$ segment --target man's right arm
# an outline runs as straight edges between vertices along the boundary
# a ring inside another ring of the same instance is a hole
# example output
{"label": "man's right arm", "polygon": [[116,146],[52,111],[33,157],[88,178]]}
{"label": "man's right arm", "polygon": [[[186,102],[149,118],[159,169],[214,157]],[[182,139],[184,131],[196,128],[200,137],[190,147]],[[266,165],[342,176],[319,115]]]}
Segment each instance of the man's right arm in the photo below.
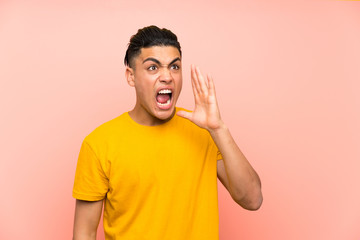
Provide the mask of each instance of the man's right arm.
{"label": "man's right arm", "polygon": [[73,234],[73,240],[96,240],[97,230],[99,223],[102,211],[103,204],[103,200],[97,201],[85,201],[76,199],[76,203]]}

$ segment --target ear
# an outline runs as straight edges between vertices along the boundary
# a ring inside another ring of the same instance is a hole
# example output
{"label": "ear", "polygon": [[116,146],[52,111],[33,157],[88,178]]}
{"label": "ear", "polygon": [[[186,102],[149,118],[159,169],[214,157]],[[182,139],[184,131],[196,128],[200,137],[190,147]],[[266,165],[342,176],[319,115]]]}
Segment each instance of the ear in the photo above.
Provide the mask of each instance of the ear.
{"label": "ear", "polygon": [[131,87],[134,87],[135,85],[134,74],[134,70],[131,68],[130,67],[126,67],[125,76],[128,83]]}

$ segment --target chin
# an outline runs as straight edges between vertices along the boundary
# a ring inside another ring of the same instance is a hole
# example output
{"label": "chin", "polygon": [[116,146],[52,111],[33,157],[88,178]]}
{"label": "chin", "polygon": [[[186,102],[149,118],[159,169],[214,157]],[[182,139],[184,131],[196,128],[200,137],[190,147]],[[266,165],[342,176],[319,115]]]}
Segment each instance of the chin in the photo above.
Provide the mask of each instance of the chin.
{"label": "chin", "polygon": [[175,107],[172,107],[172,108],[165,111],[163,110],[158,111],[154,116],[159,119],[164,121],[169,120],[171,119],[175,112]]}

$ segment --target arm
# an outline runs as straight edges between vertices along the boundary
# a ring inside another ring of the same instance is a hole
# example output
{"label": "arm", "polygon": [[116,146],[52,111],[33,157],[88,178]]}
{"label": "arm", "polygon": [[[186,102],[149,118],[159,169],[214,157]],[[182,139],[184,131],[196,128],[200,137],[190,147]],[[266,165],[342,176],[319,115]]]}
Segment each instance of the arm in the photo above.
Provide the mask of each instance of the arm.
{"label": "arm", "polygon": [[206,80],[197,67],[191,66],[191,79],[195,101],[195,108],[193,112],[178,111],[177,115],[186,118],[193,122],[200,127],[208,130],[222,155],[223,160],[218,161],[218,175],[220,180],[227,189],[234,200],[245,209],[252,210],[256,210],[261,206],[262,202],[261,183],[257,174],[240,150],[231,135],[227,127],[221,118],[215,94],[215,89],[213,81],[211,77],[207,76]]}
{"label": "arm", "polygon": [[217,130],[211,134],[222,155],[223,160],[219,160],[217,164],[218,170],[217,169],[219,179],[227,189],[234,200],[236,202],[244,208],[250,210],[256,210],[261,207],[262,201],[261,184],[259,176],[252,167],[239,148],[232,137],[228,129],[225,126]]}
{"label": "arm", "polygon": [[97,230],[101,215],[102,211],[103,204],[103,200],[99,201],[90,201],[76,200],[75,216],[74,223],[73,236],[73,240],[96,240]]}

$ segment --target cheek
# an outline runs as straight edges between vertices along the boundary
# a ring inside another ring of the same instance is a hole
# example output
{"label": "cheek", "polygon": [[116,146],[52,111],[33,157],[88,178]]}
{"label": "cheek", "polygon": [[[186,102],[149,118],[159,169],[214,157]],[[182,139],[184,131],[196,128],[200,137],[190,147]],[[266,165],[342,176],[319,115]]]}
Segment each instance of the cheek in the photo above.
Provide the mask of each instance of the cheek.
{"label": "cheek", "polygon": [[136,90],[137,94],[143,98],[149,99],[153,97],[154,93],[154,81],[149,81],[149,79],[145,80],[146,79],[142,79],[141,82],[137,82],[136,85]]}
{"label": "cheek", "polygon": [[180,93],[182,86],[182,76],[180,73],[178,77],[177,75],[176,81],[177,83],[177,87]]}
{"label": "cheek", "polygon": [[179,81],[178,86],[179,92],[179,94],[182,88],[182,81]]}
{"label": "cheek", "polygon": [[137,92],[140,96],[141,95],[142,98],[147,98],[151,97],[152,92],[150,87],[149,86],[145,86],[141,85],[143,86],[138,86],[137,88]]}

